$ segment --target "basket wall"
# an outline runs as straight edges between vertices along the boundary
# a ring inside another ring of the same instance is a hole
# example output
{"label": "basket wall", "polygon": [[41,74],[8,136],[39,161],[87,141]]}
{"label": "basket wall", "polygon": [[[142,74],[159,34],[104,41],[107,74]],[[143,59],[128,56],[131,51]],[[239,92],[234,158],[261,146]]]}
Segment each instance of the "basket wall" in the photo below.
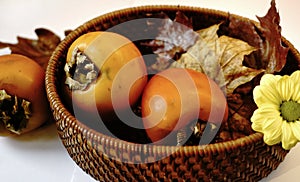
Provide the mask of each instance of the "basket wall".
{"label": "basket wall", "polygon": [[[72,158],[80,167],[94,178],[100,181],[165,181],[176,180],[180,181],[184,180],[189,181],[257,181],[266,176],[275,169],[283,160],[288,151],[282,149],[279,145],[271,146],[267,146],[263,141],[263,134],[257,133],[232,141],[201,146],[177,147],[135,144],[110,137],[97,132],[76,120],[72,114],[65,105],[61,97],[61,89],[63,70],[63,66],[65,63],[65,56],[68,48],[75,39],[86,32],[98,30],[105,30],[113,26],[129,20],[146,17],[148,13],[157,13],[163,11],[172,17],[179,10],[187,15],[196,17],[198,21],[202,21],[201,26],[207,27],[222,21],[226,21],[228,17],[228,13],[219,11],[192,7],[170,6],[142,6],[144,7],[131,8],[110,13],[100,16],[86,23],[79,27],[67,36],[56,49],[51,58],[47,69],[46,78],[46,89],[55,120],[57,125],[58,133],[69,154]],[[284,43],[291,48],[287,59],[295,65],[299,64],[300,57],[298,51],[284,38]],[[298,68],[293,65],[287,72]],[[163,156],[168,156],[160,160],[155,160]],[[126,160],[131,162],[126,163]]]}

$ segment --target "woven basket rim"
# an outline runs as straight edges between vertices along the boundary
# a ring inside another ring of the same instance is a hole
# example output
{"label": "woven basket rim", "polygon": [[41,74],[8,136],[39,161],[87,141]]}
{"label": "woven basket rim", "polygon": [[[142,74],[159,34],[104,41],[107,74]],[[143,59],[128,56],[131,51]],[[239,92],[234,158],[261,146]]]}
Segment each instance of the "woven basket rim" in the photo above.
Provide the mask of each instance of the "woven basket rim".
{"label": "woven basket rim", "polygon": [[[142,148],[145,144],[134,143],[111,137],[98,132],[88,127],[84,124],[76,119],[66,108],[57,92],[58,90],[55,82],[56,78],[55,73],[57,62],[62,53],[71,42],[80,34],[86,31],[87,27],[93,27],[95,22],[104,21],[111,19],[114,17],[134,12],[151,10],[174,11],[178,10],[185,11],[192,11],[212,14],[226,18],[229,13],[219,10],[205,8],[199,7],[187,6],[165,5],[145,5],[134,7],[121,9],[108,13],[99,16],[86,22],[67,35],[57,47],[50,59],[46,72],[46,89],[48,98],[53,109],[58,113],[60,118],[65,118],[68,123],[65,123],[71,127],[76,128],[86,135],[87,138],[104,139],[109,142],[114,146],[121,146],[128,145],[137,148]],[[262,142],[263,134],[259,133],[255,133],[250,135],[233,140],[218,143],[214,143],[203,146],[198,145],[192,146],[184,146],[178,147],[174,146],[152,145],[148,145],[150,150],[154,153],[158,151],[169,151],[173,153],[175,151],[185,155],[188,155],[198,153],[219,153],[248,145],[251,143]],[[290,42],[283,37],[284,42],[290,49],[295,56],[300,57],[298,52]],[[256,21],[234,14],[229,14],[245,20],[249,20],[256,23]]]}

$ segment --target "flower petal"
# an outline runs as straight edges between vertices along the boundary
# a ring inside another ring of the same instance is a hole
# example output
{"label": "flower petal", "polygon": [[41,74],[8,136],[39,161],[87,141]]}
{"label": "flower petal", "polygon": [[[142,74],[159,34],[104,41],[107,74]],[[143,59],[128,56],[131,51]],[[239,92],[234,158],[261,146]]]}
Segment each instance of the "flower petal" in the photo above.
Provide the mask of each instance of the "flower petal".
{"label": "flower petal", "polygon": [[290,122],[283,122],[282,127],[282,146],[284,149],[289,150],[293,147],[295,146],[298,141],[296,137],[294,135],[291,128]]}
{"label": "flower petal", "polygon": [[271,146],[277,144],[281,142],[282,134],[282,132],[278,130],[276,132],[276,137],[272,137],[264,133],[263,139],[265,143]]}
{"label": "flower petal", "polygon": [[292,80],[293,78],[294,81],[299,83],[300,81],[300,70],[296,70],[298,71],[294,71],[290,76]]}
{"label": "flower petal", "polygon": [[282,131],[281,129],[282,125],[283,122],[281,117],[277,117],[279,118],[268,119],[263,126],[264,141],[269,145],[273,145],[279,143],[281,141]]}
{"label": "flower petal", "polygon": [[263,131],[266,132],[270,132],[267,130],[271,130],[273,131],[278,129],[279,131],[281,128],[281,126],[283,122],[283,119],[280,117],[268,117],[263,124]]}
{"label": "flower petal", "polygon": [[262,129],[263,124],[265,120],[265,117],[264,116],[260,114],[259,110],[255,110],[250,120],[251,120],[252,124],[251,126],[254,131],[260,132],[264,131]]}
{"label": "flower petal", "polygon": [[300,141],[300,121],[294,121],[296,122],[292,122],[290,123],[291,127],[292,130],[295,137]]}
{"label": "flower petal", "polygon": [[272,124],[269,120],[273,121],[274,120],[282,120],[280,113],[275,105],[271,104],[266,104],[255,110],[250,120],[251,120],[252,124],[252,129],[258,132],[263,132],[264,128],[269,127],[265,125]]}
{"label": "flower petal", "polygon": [[[281,102],[280,96],[276,88],[276,86],[272,86],[273,84],[274,83],[270,82],[270,86],[265,85],[256,86],[253,91],[254,100],[258,107],[259,107],[263,104],[267,103],[271,103],[275,105],[279,105]],[[265,82],[267,82],[266,80]]]}
{"label": "flower petal", "polygon": [[263,76],[260,81],[260,85],[264,85],[271,86],[275,88],[278,81],[279,80],[281,79],[281,76],[270,74],[267,74],[263,75]]}
{"label": "flower petal", "polygon": [[271,117],[271,118],[275,117],[279,117],[281,113],[280,114],[279,107],[278,105],[277,105],[265,103],[265,104],[258,108],[257,111],[257,112],[265,118]]}
{"label": "flower petal", "polygon": [[290,77],[291,83],[292,88],[291,88],[293,92],[292,94],[292,98],[291,99],[298,102],[299,104],[300,102],[300,71],[298,71],[300,70],[296,71],[293,73],[292,74]]}
{"label": "flower petal", "polygon": [[281,100],[286,101],[292,100],[291,99],[293,91],[294,92],[293,88],[291,88],[292,83],[291,85],[290,77],[286,75],[285,75],[278,81],[277,88],[277,89],[281,98]]}

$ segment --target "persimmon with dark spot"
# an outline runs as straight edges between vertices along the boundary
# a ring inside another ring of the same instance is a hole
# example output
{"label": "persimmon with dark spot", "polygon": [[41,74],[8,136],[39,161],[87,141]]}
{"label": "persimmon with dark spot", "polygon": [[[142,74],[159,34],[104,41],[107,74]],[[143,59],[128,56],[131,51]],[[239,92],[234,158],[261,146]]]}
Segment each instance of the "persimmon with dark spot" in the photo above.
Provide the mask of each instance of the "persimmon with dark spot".
{"label": "persimmon with dark spot", "polygon": [[86,114],[93,112],[98,111],[104,114],[114,112],[114,110],[122,110],[130,107],[137,102],[147,82],[147,71],[145,63],[141,53],[132,41],[122,35],[112,32],[96,31],[94,32],[90,32],[80,36],[70,46],[67,54],[66,63],[64,68],[66,76],[65,84],[68,88],[64,89],[66,94],[69,98],[74,106],[78,107],[82,111],[86,112]]}
{"label": "persimmon with dark spot", "polygon": [[[25,56],[17,54],[1,55],[0,58],[0,119],[1,125],[11,132],[18,134],[22,134],[33,130],[39,127],[50,118],[50,112],[45,89],[45,72],[43,68],[33,60]],[[2,133],[7,130],[1,130]]]}

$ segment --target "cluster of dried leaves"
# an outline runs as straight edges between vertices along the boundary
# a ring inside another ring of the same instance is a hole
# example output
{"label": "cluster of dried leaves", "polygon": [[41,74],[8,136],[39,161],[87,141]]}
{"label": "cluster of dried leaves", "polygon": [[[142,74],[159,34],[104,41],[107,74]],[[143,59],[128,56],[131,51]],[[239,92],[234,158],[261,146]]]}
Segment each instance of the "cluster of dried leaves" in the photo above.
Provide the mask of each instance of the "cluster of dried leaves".
{"label": "cluster of dried leaves", "polygon": [[[258,17],[260,24],[256,25],[251,21],[246,21],[231,15],[229,17],[229,26],[226,28],[230,35],[218,35],[220,24],[213,25],[205,29],[194,31],[190,19],[180,12],[177,13],[174,20],[167,18],[164,21],[160,33],[155,40],[151,41],[148,45],[154,48],[154,53],[158,54],[157,62],[150,68],[159,71],[170,66],[177,67],[182,67],[194,69],[203,72],[219,84],[220,87],[226,89],[226,93],[230,95],[238,86],[250,81],[256,76],[263,72],[268,73],[279,72],[285,64],[288,48],[284,47],[281,42],[281,28],[279,24],[279,15],[276,9],[275,0],[271,0],[271,7],[268,12],[264,17]],[[174,58],[178,53],[182,56],[178,59]]]}
{"label": "cluster of dried leaves", "polygon": [[[169,18],[163,22],[162,30],[155,40],[151,41],[148,46],[152,47],[157,56],[157,61],[149,68],[157,72],[168,67],[175,67],[190,68],[204,73],[217,83],[227,96],[230,113],[228,122],[224,123],[223,128],[215,138],[214,142],[220,142],[238,138],[252,133],[250,118],[256,106],[252,98],[252,90],[259,82],[260,76],[265,73],[274,73],[279,72],[285,66],[288,49],[282,45],[281,28],[279,24],[280,18],[276,8],[275,0],[272,0],[270,9],[264,17],[258,17],[259,24],[253,23],[253,21],[242,19],[236,16],[229,15],[228,25],[224,25],[227,31],[227,35],[219,35],[218,32],[221,24],[216,24],[204,29],[194,31],[191,24],[191,20],[182,13],[178,12],[173,22]],[[207,124],[199,121],[196,127],[199,132],[192,136],[190,142],[200,138]],[[173,30],[171,33],[165,30]]]}
{"label": "cluster of dried leaves", "polygon": [[[61,41],[60,37],[51,31],[47,29],[43,28],[38,28],[34,30],[37,36],[37,39],[31,39],[18,36],[17,39],[18,42],[15,44],[3,42],[0,41],[0,49],[3,48],[9,47],[11,51],[11,53],[24,55],[34,60],[39,64],[46,70],[47,65],[50,58],[53,52],[57,46]],[[66,34],[69,32],[67,31],[64,33]]]}
{"label": "cluster of dried leaves", "polygon": [[181,57],[178,61],[173,62],[171,66],[191,68],[204,73],[214,80],[221,88],[226,89],[226,93],[229,94],[233,92],[238,86],[247,82],[253,79],[257,75],[264,71],[261,69],[257,70],[243,65],[244,56],[249,54],[256,50],[256,49],[248,44],[248,43],[238,39],[223,35],[219,37],[217,34],[218,28],[219,30],[219,25],[214,25],[210,27],[199,31],[198,30],[199,37],[197,42],[189,49]]}
{"label": "cluster of dried leaves", "polygon": [[229,27],[229,36],[235,37],[242,40],[247,41],[251,45],[258,49],[252,56],[254,57],[246,57],[246,63],[251,67],[258,69],[262,68],[266,70],[266,73],[280,72],[284,66],[286,62],[286,57],[288,52],[288,48],[283,46],[281,40],[281,34],[280,17],[278,12],[276,8],[275,0],[271,0],[271,6],[267,13],[264,17],[257,17],[260,23],[259,28],[250,21],[242,21],[231,16],[229,17],[230,22]]}

